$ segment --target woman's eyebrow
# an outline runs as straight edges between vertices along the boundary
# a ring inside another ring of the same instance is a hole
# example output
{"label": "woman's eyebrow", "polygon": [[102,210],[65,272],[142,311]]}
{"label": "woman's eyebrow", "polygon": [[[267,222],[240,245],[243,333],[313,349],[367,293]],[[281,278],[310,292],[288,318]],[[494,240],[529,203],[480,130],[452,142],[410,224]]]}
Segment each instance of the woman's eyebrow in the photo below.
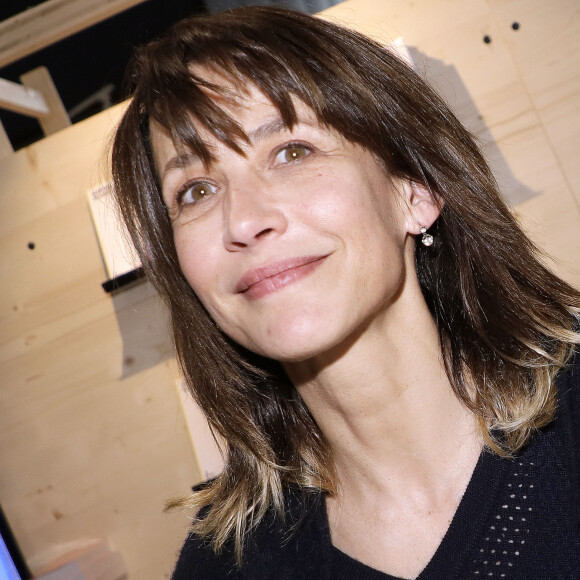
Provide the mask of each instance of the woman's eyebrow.
{"label": "woman's eyebrow", "polygon": [[[285,130],[289,130],[287,126],[281,117],[277,117],[267,121],[250,131],[247,135],[250,144],[254,144],[271,136],[279,133]],[[182,169],[197,162],[201,162],[200,156],[193,152],[182,152],[170,158],[165,165],[161,174],[162,181],[171,170]],[[309,122],[299,121],[299,124],[311,125]]]}
{"label": "woman's eyebrow", "polygon": [[315,119],[311,119],[307,117],[298,117],[291,128],[287,125],[281,117],[276,117],[263,123],[263,124],[248,132],[247,135],[250,144],[254,144],[273,135],[286,131],[291,132],[294,128],[300,126],[306,126],[312,128],[320,128],[319,124]]}
{"label": "woman's eyebrow", "polygon": [[262,140],[274,134],[279,133],[288,128],[280,116],[264,123],[251,131],[247,135],[250,143],[253,144]]}
{"label": "woman's eyebrow", "polygon": [[191,152],[185,152],[176,155],[170,158],[165,165],[161,174],[161,179],[164,180],[166,176],[170,171],[178,169],[183,169],[192,164],[201,161],[200,156],[195,153]]}
{"label": "woman's eyebrow", "polygon": [[[280,116],[266,122],[249,132],[247,135],[249,142],[253,144],[270,136],[286,129],[286,126]],[[161,174],[162,181],[169,171],[178,169],[182,169],[194,163],[202,161],[200,156],[193,152],[189,151],[187,152],[179,153],[169,159],[165,165]]]}

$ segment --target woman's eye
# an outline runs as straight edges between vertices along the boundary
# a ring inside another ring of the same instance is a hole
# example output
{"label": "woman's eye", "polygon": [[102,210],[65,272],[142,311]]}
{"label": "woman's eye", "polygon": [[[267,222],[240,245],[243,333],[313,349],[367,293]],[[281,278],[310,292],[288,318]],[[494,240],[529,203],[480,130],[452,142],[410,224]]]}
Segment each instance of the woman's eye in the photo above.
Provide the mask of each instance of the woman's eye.
{"label": "woman's eye", "polygon": [[185,185],[177,194],[177,201],[179,205],[187,205],[194,204],[208,197],[217,191],[217,187],[207,182],[193,182]]}
{"label": "woman's eye", "polygon": [[311,149],[305,145],[301,144],[290,144],[281,149],[276,155],[275,159],[277,163],[286,164],[302,160],[306,157],[311,153]]}

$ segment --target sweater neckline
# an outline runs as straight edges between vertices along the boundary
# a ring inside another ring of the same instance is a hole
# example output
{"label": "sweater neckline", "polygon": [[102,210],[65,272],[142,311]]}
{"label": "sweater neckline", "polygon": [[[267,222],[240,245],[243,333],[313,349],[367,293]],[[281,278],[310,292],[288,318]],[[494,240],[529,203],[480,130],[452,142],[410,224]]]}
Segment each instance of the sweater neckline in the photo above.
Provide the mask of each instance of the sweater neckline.
{"label": "sweater neckline", "polygon": [[[511,463],[484,449],[478,460],[466,489],[447,531],[432,558],[415,580],[425,580],[454,577],[454,571],[462,568],[466,558],[473,554],[474,544],[481,537],[482,529],[489,520],[494,501],[505,475],[505,470]],[[333,545],[331,540],[326,500],[323,504],[325,520],[325,539],[332,561],[338,561],[349,569],[350,577],[362,580],[405,580],[379,571],[353,558]]]}

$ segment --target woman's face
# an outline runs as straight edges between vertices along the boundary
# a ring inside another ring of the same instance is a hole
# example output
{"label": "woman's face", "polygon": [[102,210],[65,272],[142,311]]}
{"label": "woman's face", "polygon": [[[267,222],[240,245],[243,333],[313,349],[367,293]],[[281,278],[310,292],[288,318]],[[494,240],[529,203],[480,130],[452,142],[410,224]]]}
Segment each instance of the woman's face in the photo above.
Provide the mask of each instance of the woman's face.
{"label": "woman's face", "polygon": [[401,296],[413,259],[409,232],[417,233],[420,226],[413,219],[404,198],[409,186],[388,178],[371,153],[318,124],[311,110],[297,101],[298,122],[291,131],[284,127],[278,111],[256,88],[237,100],[218,103],[240,123],[252,142],[242,145],[244,156],[233,151],[206,132],[200,131],[216,159],[208,168],[194,155],[178,153],[166,133],[153,122],[151,129],[151,140],[164,198],[172,222],[177,253],[185,277],[218,325],[233,339],[254,352],[282,361],[301,361],[327,351],[386,313]]}

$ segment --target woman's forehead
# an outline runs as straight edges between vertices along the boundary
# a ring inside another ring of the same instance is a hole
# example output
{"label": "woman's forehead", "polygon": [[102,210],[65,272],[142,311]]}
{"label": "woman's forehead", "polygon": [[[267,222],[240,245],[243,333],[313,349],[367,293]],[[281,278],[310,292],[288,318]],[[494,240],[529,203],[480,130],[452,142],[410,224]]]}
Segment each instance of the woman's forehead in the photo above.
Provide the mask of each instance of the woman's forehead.
{"label": "woman's forehead", "polygon": [[[265,135],[292,128],[292,124],[285,122],[279,108],[255,83],[249,81],[235,82],[222,71],[216,71],[195,65],[191,70],[194,80],[202,82],[198,86],[205,96],[221,109],[224,115],[236,124],[242,130],[232,137],[237,140],[243,135],[242,141],[249,143]],[[190,110],[187,115],[190,125],[205,145],[219,140],[219,133],[209,120],[201,118],[195,110]],[[295,96],[289,94],[288,98],[294,111],[295,122],[327,128],[326,124],[320,121],[313,109]],[[162,120],[159,122],[152,118],[150,122],[150,131],[163,134],[170,138],[171,132]]]}
{"label": "woman's forehead", "polygon": [[[240,146],[242,151],[278,135],[291,132],[291,128],[286,124],[276,106],[263,94],[256,94],[254,98],[246,98],[235,103],[225,102],[220,103],[220,107],[239,125],[245,137]],[[153,118],[150,122],[150,136],[153,155],[159,172],[163,174],[163,169],[166,160],[170,158],[187,159],[189,164],[194,156],[186,143],[177,143],[173,140],[169,131]],[[225,145],[211,130],[191,115],[191,124],[198,136],[204,148],[208,149],[212,157]],[[314,111],[300,101],[296,101],[296,125],[307,126],[328,131],[317,119]]]}

